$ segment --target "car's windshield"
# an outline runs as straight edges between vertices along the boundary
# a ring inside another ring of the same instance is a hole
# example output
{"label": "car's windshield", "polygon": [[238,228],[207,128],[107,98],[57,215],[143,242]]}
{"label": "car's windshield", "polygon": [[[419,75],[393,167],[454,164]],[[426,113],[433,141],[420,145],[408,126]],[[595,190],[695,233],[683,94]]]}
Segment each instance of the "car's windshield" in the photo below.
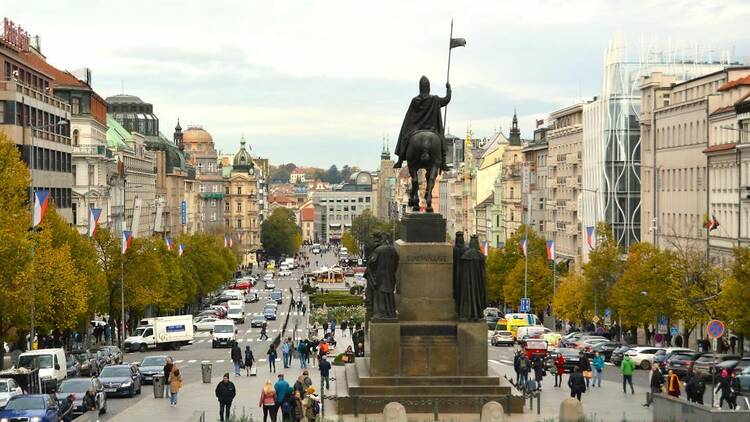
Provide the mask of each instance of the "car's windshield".
{"label": "car's windshield", "polygon": [[[131,373],[130,368],[124,367],[105,367],[102,371],[100,377],[106,378],[107,377],[129,377]],[[145,358],[144,361],[145,363]]]}
{"label": "car's windshield", "polygon": [[214,332],[217,333],[232,333],[234,329],[233,330],[233,326],[229,325],[215,325],[214,328]]}
{"label": "car's windshield", "polygon": [[233,315],[237,314],[241,314],[242,312],[242,310],[238,308],[230,308],[228,312],[229,314]]}
{"label": "car's windshield", "polygon": [[60,386],[58,392],[63,393],[82,393],[87,391],[91,383],[88,379],[81,379],[77,380],[73,379],[69,379],[64,381]]}
{"label": "car's windshield", "polygon": [[141,366],[162,366],[166,364],[166,357],[155,357],[151,356],[153,357],[148,357],[144,358],[141,364]]}
{"label": "car's windshield", "polygon": [[0,385],[0,392],[8,392],[8,387],[6,382],[1,382]]}
{"label": "car's windshield", "polygon": [[41,369],[45,369],[52,368],[52,355],[27,355],[19,357],[19,367],[32,368],[36,367]]}
{"label": "car's windshield", "polygon": [[42,409],[46,409],[45,399],[40,397],[31,397],[17,396],[8,402],[4,410],[23,410]]}

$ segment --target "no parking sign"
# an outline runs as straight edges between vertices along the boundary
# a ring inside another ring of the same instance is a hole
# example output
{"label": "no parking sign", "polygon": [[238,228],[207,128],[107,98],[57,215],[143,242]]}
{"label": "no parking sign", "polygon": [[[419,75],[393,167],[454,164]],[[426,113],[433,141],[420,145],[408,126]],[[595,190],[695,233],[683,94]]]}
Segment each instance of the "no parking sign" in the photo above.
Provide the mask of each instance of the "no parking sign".
{"label": "no parking sign", "polygon": [[713,319],[715,320],[710,321],[706,327],[706,332],[709,338],[719,338],[724,334],[725,330],[725,326],[723,322],[719,320]]}

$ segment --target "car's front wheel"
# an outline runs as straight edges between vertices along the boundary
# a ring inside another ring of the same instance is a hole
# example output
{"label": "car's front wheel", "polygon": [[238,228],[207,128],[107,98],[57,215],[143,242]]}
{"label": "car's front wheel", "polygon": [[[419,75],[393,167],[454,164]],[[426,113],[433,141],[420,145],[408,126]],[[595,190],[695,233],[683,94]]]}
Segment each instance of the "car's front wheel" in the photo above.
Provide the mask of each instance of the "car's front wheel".
{"label": "car's front wheel", "polygon": [[649,369],[651,365],[649,361],[647,360],[643,360],[640,365],[641,369],[646,370],[648,370]]}

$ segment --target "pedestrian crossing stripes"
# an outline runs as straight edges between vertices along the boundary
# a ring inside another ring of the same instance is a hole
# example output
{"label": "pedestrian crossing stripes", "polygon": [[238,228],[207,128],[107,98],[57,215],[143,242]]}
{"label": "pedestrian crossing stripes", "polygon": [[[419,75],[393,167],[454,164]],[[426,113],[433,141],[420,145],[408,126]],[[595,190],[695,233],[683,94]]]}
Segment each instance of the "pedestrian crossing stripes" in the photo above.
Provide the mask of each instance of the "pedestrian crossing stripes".
{"label": "pedestrian crossing stripes", "polygon": [[[241,338],[237,339],[237,343],[244,342],[255,342],[253,341],[262,342],[269,342],[273,340],[270,338],[262,340],[258,338],[246,338],[244,339]],[[194,340],[194,344],[210,343],[213,340],[209,339],[203,339],[195,341]]]}
{"label": "pedestrian crossing stripes", "polygon": [[188,360],[188,363],[194,363],[197,361],[193,359],[190,360]]}
{"label": "pedestrian crossing stripes", "polygon": [[179,364],[184,362],[184,360],[176,360],[173,362]]}

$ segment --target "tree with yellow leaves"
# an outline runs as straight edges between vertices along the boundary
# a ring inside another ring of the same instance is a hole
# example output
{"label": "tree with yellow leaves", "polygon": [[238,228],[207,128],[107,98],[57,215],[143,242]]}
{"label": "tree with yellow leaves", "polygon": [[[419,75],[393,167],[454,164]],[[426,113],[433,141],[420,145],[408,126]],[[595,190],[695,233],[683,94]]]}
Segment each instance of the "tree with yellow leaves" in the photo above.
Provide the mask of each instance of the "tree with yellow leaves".
{"label": "tree with yellow leaves", "polygon": [[555,316],[561,319],[582,324],[592,319],[593,313],[590,303],[591,292],[590,288],[591,286],[585,279],[581,273],[576,272],[572,272],[560,279],[553,302],[553,311]]}
{"label": "tree with yellow leaves", "polygon": [[725,319],[729,328],[736,334],[742,336],[750,336],[750,248],[744,247],[736,247],[733,252],[734,256],[734,260],[732,264],[729,277],[724,282],[719,301],[720,309],[720,316]]}

